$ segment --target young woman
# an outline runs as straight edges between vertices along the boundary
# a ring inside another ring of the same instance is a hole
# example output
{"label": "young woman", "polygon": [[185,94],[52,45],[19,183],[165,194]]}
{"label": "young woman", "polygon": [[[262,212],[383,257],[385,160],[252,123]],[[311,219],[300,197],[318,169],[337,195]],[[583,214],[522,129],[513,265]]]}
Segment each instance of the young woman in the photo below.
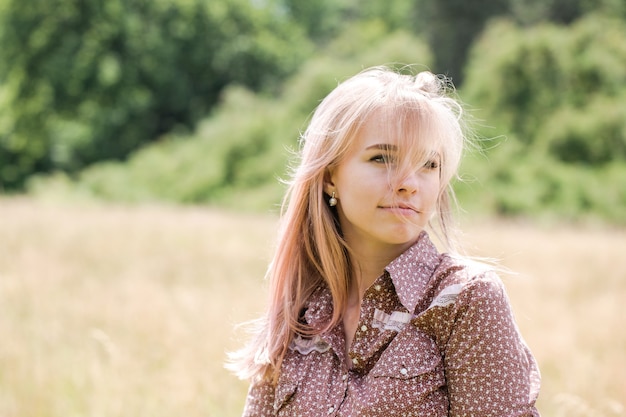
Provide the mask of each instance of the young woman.
{"label": "young woman", "polygon": [[[231,367],[251,382],[243,416],[539,416],[535,405],[540,383],[538,367],[517,329],[503,285],[494,271],[455,254],[450,224],[451,179],[455,176],[466,141],[459,104],[446,93],[450,88],[443,80],[426,71],[413,76],[378,67],[364,71],[341,84],[321,102],[302,138],[300,158],[285,199],[277,248],[268,272],[270,300],[266,315],[257,322],[253,342],[232,359]],[[442,236],[447,253],[439,253],[426,231]]]}

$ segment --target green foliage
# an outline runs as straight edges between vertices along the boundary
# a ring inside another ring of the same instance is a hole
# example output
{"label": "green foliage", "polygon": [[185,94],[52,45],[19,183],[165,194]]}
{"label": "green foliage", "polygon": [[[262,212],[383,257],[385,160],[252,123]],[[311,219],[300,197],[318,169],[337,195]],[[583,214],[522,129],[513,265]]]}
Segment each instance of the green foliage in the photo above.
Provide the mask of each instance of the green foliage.
{"label": "green foliage", "polygon": [[599,167],[583,164],[573,164],[561,162],[546,154],[522,152],[520,147],[509,141],[502,141],[497,147],[486,154],[477,153],[470,155],[465,159],[461,171],[463,181],[455,184],[457,195],[463,209],[474,215],[497,215],[505,217],[521,217],[571,222],[600,221],[626,225],[626,184],[625,167],[623,162],[612,162]]}
{"label": "green foliage", "polygon": [[345,14],[345,6],[342,2],[338,2],[333,0],[320,0],[316,1],[304,0],[283,0],[284,6],[288,14],[300,25],[305,29],[309,37],[319,43],[327,41],[334,36],[340,30],[343,18]]}
{"label": "green foliage", "polygon": [[205,116],[217,101],[221,90],[230,83],[237,82],[259,91],[275,91],[281,80],[296,68],[310,49],[301,31],[271,10],[254,5],[244,0],[141,0],[137,1],[121,0],[41,0],[35,1],[3,0],[0,10],[0,187],[8,189],[19,188],[28,174],[59,169],[72,173],[96,160],[121,159],[140,146],[168,132],[190,130],[199,119]]}
{"label": "green foliage", "polygon": [[419,56],[424,64],[430,64],[430,54],[424,43],[404,31],[398,31],[389,36],[378,36],[384,29],[384,24],[377,20],[356,24],[347,28],[344,34],[329,44],[323,55],[319,55],[303,65],[301,70],[286,82],[280,97],[271,99],[238,86],[231,86],[224,93],[219,109],[200,123],[192,135],[170,136],[133,154],[126,163],[106,163],[96,164],[80,173],[78,182],[74,182],[62,175],[51,178],[39,178],[30,182],[30,189],[39,193],[57,193],[84,194],[112,200],[139,201],[152,200],[194,203],[210,203],[242,209],[276,209],[284,191],[277,179],[287,177],[286,167],[290,156],[289,150],[297,147],[299,134],[306,126],[307,118],[322,98],[336,86],[338,82],[364,68],[384,62],[393,63],[407,62]]}
{"label": "green foliage", "polygon": [[508,140],[484,141],[487,148],[497,145],[482,162],[470,161],[468,169],[474,176],[485,178],[489,189],[486,205],[503,215],[536,215],[540,213],[557,213],[562,219],[598,216],[622,223],[626,222],[625,200],[626,196],[626,109],[623,104],[626,97],[626,22],[599,16],[589,16],[568,27],[544,24],[529,28],[521,28],[507,21],[499,21],[492,24],[473,50],[463,95],[464,99],[482,107],[474,112],[476,117],[494,127],[481,126],[478,130],[482,137],[506,136]]}
{"label": "green foliage", "polygon": [[282,0],[283,6],[289,16],[305,29],[310,38],[319,45],[324,46],[342,33],[346,27],[358,22],[379,21],[387,28],[383,36],[398,30],[408,30],[412,27],[413,7],[412,1],[400,0],[390,0],[383,2],[376,0],[318,0],[314,1],[308,0]]}
{"label": "green foliage", "polygon": [[626,18],[626,4],[621,0],[509,0],[510,6],[510,17],[516,21],[524,25],[531,25],[543,22],[552,22],[556,23],[569,24],[588,14],[595,13],[601,13],[607,16],[615,17]]}
{"label": "green foliage", "polygon": [[435,53],[434,72],[444,73],[452,78],[456,85],[460,86],[463,81],[463,69],[468,51],[475,37],[479,35],[486,22],[492,17],[504,14],[508,11],[508,0],[491,0],[476,2],[465,0],[415,0],[416,31],[425,36],[431,49]]}
{"label": "green foliage", "polygon": [[457,86],[461,86],[465,78],[465,68],[467,61],[467,55],[474,42],[481,34],[486,24],[497,18],[506,18],[526,26],[548,23],[570,24],[589,14],[602,14],[608,17],[626,19],[626,3],[622,0],[484,0],[477,1],[466,0],[412,0],[410,11],[404,10],[405,16],[409,16],[409,25],[418,34],[425,36],[431,49],[435,55],[433,71],[450,75]]}
{"label": "green foliage", "polygon": [[626,224],[626,42],[626,4],[621,0],[492,0],[487,2],[418,0],[363,1],[247,0],[34,0],[30,2],[0,0],[0,190],[18,190],[32,173],[55,173],[30,178],[29,189],[38,193],[62,193],[128,201],[151,200],[214,204],[247,209],[266,209],[279,203],[283,190],[276,177],[284,177],[289,154],[317,103],[341,80],[370,65],[414,63],[452,76],[475,119],[483,153],[469,155],[461,173],[468,181],[457,184],[460,202],[471,211],[507,215],[553,215],[570,219],[598,216]]}
{"label": "green foliage", "polygon": [[[255,189],[275,176],[284,169],[281,144],[283,138],[275,136],[271,130],[275,124],[286,123],[284,112],[273,103],[241,87],[230,87],[224,92],[222,104],[211,118],[200,124],[193,137],[171,135],[134,153],[126,163],[110,162],[95,164],[81,172],[78,185],[72,184],[68,178],[60,175],[50,180],[37,179],[31,182],[31,186],[48,192],[70,187],[83,193],[101,198],[136,202],[150,200],[170,201],[186,203],[211,203],[226,197],[238,188]],[[238,203],[248,208],[257,208],[262,204],[267,204],[267,200],[254,202],[249,198]],[[278,188],[268,197],[276,202],[280,192]]]}
{"label": "green foliage", "polygon": [[540,139],[536,147],[544,146],[547,153],[564,162],[571,163],[582,163],[594,166],[600,165],[613,161],[626,161],[626,108],[623,104],[626,99],[626,94],[621,97],[592,96],[587,104],[578,108],[570,106],[562,106],[551,115],[551,120],[543,123],[537,134]]}
{"label": "green foliage", "polygon": [[567,28],[545,24],[524,30],[506,21],[495,22],[475,47],[468,70],[468,86],[463,90],[465,99],[472,103],[481,103],[480,118],[496,125],[500,133],[513,134],[515,138],[525,144],[528,151],[546,150],[557,159],[568,162],[583,162],[596,163],[626,159],[623,133],[626,128],[622,99],[626,94],[626,44],[622,41],[626,32],[626,23],[606,18],[589,17]]}

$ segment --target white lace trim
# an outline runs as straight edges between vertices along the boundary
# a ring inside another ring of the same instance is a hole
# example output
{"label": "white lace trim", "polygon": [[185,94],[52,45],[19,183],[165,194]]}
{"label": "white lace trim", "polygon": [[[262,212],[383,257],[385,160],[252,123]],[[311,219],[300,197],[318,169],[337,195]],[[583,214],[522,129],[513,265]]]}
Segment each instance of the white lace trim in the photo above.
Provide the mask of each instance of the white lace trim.
{"label": "white lace trim", "polygon": [[377,328],[383,330],[401,331],[412,318],[412,314],[400,311],[394,311],[388,314],[381,310],[375,309],[372,325],[372,327]]}
{"label": "white lace trim", "polygon": [[312,338],[308,338],[306,339],[297,334],[294,339],[290,345],[290,349],[298,352],[304,355],[306,355],[314,351],[322,353],[326,352],[330,349],[330,345],[325,341],[318,335],[317,335]]}
{"label": "white lace trim", "polygon": [[428,308],[429,309],[433,307],[444,307],[454,303],[459,295],[463,288],[463,284],[457,284],[446,287],[438,295],[431,303]]}

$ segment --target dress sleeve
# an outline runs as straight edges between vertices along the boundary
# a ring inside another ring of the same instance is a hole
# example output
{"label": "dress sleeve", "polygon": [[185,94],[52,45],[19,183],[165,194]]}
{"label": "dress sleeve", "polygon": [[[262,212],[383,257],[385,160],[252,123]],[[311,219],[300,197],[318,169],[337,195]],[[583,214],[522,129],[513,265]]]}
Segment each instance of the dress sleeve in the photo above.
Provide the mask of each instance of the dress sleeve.
{"label": "dress sleeve", "polygon": [[539,415],[535,405],[540,383],[539,371],[535,360],[521,337],[513,317],[509,301],[501,281],[494,273],[488,273],[468,283],[456,300],[456,311],[454,325],[444,353],[445,368],[450,406],[449,417],[471,416],[526,417]]}
{"label": "dress sleeve", "polygon": [[260,382],[251,384],[247,397],[242,417],[265,417],[274,415],[274,406],[275,388],[270,382]]}

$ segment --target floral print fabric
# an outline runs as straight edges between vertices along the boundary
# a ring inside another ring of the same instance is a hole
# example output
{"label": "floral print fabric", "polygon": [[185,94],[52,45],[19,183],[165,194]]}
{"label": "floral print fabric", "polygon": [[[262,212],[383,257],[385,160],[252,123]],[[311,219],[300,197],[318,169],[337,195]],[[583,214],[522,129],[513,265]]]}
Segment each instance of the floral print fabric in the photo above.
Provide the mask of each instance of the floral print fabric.
{"label": "floral print fabric", "polygon": [[[502,282],[494,272],[439,253],[426,234],[422,233],[418,242],[390,264],[383,275],[366,291],[361,307],[360,320],[349,354],[352,367],[346,366],[344,330],[341,325],[314,338],[295,337],[282,365],[277,386],[265,381],[251,385],[244,411],[244,416],[448,416],[540,416],[534,405],[539,392],[540,376],[536,362],[518,332]],[[322,329],[332,314],[332,300],[327,287],[319,287],[307,303],[304,318],[312,328]]]}

